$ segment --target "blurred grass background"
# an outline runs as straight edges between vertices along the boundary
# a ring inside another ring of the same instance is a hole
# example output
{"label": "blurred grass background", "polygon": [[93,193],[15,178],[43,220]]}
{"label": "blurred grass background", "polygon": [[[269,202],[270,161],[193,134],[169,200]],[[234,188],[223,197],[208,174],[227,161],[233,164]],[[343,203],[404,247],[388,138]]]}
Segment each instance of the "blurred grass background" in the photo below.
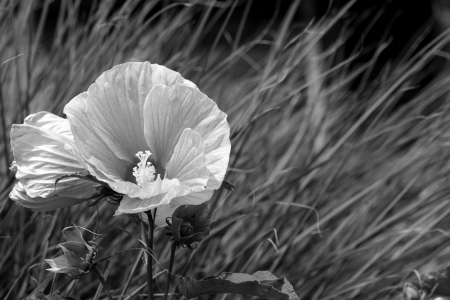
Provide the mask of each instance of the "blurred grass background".
{"label": "blurred grass background", "polygon": [[[399,299],[404,281],[413,278],[413,270],[426,271],[448,264],[450,258],[449,137],[450,122],[448,94],[450,88],[445,49],[450,39],[448,29],[430,38],[427,27],[415,36],[397,57],[381,64],[377,61],[390,42],[387,35],[372,46],[359,41],[351,51],[341,51],[362,21],[348,13],[355,0],[300,28],[292,19],[301,1],[292,1],[286,14],[280,16],[276,9],[273,17],[251,35],[243,38],[249,12],[257,1],[164,2],[158,1],[94,1],[89,11],[81,10],[81,1],[61,0],[53,32],[46,32],[45,20],[52,1],[18,1],[0,0],[0,115],[1,120],[0,207],[0,297],[4,299],[22,299],[36,289],[54,290],[67,279],[48,273],[43,259],[57,256],[62,240],[61,229],[74,223],[99,233],[108,233],[100,242],[99,259],[118,251],[139,247],[139,225],[127,216],[112,217],[116,207],[103,201],[96,207],[88,207],[88,203],[48,213],[37,213],[21,208],[7,198],[15,179],[8,168],[12,160],[9,143],[9,133],[12,123],[21,123],[28,114],[44,110],[60,115],[65,104],[88,87],[104,71],[119,63],[148,60],[175,70],[194,82],[228,114],[232,137],[232,152],[227,179],[236,186],[236,192],[217,191],[209,203],[212,217],[218,221],[216,227],[195,251],[179,250],[173,273],[198,278],[217,275],[224,271],[252,273],[259,270],[268,270],[279,276],[286,276],[302,299]],[[116,299],[136,299],[145,293],[145,273],[140,250],[129,250],[99,264],[108,277],[107,282]],[[61,294],[78,299],[107,299],[94,276],[88,273],[84,279],[72,282]],[[168,267],[169,240],[160,229],[156,233],[157,273]],[[236,30],[231,34],[226,28],[237,7],[244,5]],[[216,295],[200,299],[248,299],[233,295]],[[159,286],[163,289],[165,276],[158,276]],[[371,57],[362,61],[357,59],[368,52]],[[323,40],[330,32],[334,39]]]}

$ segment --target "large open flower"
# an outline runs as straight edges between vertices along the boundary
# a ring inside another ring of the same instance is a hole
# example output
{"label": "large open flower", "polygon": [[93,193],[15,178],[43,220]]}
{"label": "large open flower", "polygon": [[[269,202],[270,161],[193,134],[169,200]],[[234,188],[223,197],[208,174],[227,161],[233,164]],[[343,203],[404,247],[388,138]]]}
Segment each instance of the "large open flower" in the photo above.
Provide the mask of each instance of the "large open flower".
{"label": "large open flower", "polygon": [[77,204],[98,195],[92,183],[75,178],[67,178],[60,181],[55,186],[55,182],[60,176],[81,172],[84,168],[73,147],[73,137],[67,120],[47,112],[40,112],[29,116],[25,119],[24,124],[14,124],[11,130],[11,146],[15,160],[12,165],[11,170],[15,171],[18,181],[10,194],[10,198],[25,207],[39,211],[48,211]]}
{"label": "large open flower", "polygon": [[99,180],[105,182],[115,191],[124,195],[116,214],[143,212],[158,207],[156,225],[162,225],[178,206],[184,204],[200,204],[210,199],[214,190],[219,188],[224,178],[228,163],[230,150],[229,129],[225,114],[204,94],[191,82],[185,79],[178,73],[159,65],[144,62],[121,64],[104,73],[89,87],[88,91],[77,96],[66,105],[64,111],[68,118],[74,137],[74,142],[86,169]]}

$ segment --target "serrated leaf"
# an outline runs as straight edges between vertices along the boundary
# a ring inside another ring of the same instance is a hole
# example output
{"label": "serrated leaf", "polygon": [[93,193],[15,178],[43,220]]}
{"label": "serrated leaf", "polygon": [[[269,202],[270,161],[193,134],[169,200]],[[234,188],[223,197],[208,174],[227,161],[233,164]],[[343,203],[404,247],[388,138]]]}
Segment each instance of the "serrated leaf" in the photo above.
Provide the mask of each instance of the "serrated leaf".
{"label": "serrated leaf", "polygon": [[226,189],[232,192],[234,192],[235,188],[235,186],[231,183],[225,180],[223,180],[223,181],[220,188]]}
{"label": "serrated leaf", "polygon": [[219,277],[208,278],[201,280],[197,280],[191,277],[182,278],[179,284],[179,288],[182,294],[188,299],[192,299],[201,295],[210,294],[230,293],[255,296],[267,299],[276,300],[299,300],[291,284],[283,277],[279,278],[267,271],[258,271],[252,275],[241,273],[222,273]]}

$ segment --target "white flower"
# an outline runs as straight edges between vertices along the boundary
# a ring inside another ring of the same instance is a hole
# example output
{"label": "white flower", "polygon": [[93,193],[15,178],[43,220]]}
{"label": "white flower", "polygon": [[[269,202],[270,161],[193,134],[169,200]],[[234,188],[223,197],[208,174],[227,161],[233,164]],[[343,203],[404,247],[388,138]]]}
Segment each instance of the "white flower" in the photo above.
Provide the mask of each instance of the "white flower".
{"label": "white flower", "polygon": [[15,171],[18,181],[10,194],[10,198],[25,207],[39,211],[47,211],[69,206],[88,200],[97,193],[91,182],[73,178],[62,179],[55,186],[55,182],[59,177],[83,171],[83,167],[73,148],[73,137],[67,120],[47,112],[40,112],[29,116],[25,119],[24,124],[16,124],[11,127],[11,145],[15,161],[12,165],[11,170]]}
{"label": "white flower", "polygon": [[143,212],[158,207],[156,225],[162,225],[164,221],[180,204],[200,204],[210,199],[214,190],[219,188],[224,178],[228,164],[230,151],[229,128],[225,115],[210,98],[199,91],[193,83],[185,79],[178,73],[159,65],[144,62],[121,64],[104,73],[89,87],[88,91],[77,96],[66,105],[64,112],[68,118],[74,138],[74,146],[82,159],[84,167],[96,178],[107,183],[113,190],[124,195],[116,214]]}

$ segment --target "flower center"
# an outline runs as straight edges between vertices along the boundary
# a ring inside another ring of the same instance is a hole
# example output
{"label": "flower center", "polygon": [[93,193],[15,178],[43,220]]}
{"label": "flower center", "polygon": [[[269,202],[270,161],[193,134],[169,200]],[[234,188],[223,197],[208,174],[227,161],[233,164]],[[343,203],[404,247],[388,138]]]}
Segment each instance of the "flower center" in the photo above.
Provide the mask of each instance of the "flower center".
{"label": "flower center", "polygon": [[188,222],[185,221],[181,223],[180,228],[180,236],[183,237],[190,236],[193,232],[193,226]]}
{"label": "flower center", "polygon": [[155,169],[151,162],[147,162],[147,161],[151,154],[151,152],[147,150],[145,153],[141,151],[139,151],[136,155],[140,160],[136,167],[133,168],[133,176],[135,176],[137,185],[142,186],[142,183],[147,182],[153,182],[155,179]]}

